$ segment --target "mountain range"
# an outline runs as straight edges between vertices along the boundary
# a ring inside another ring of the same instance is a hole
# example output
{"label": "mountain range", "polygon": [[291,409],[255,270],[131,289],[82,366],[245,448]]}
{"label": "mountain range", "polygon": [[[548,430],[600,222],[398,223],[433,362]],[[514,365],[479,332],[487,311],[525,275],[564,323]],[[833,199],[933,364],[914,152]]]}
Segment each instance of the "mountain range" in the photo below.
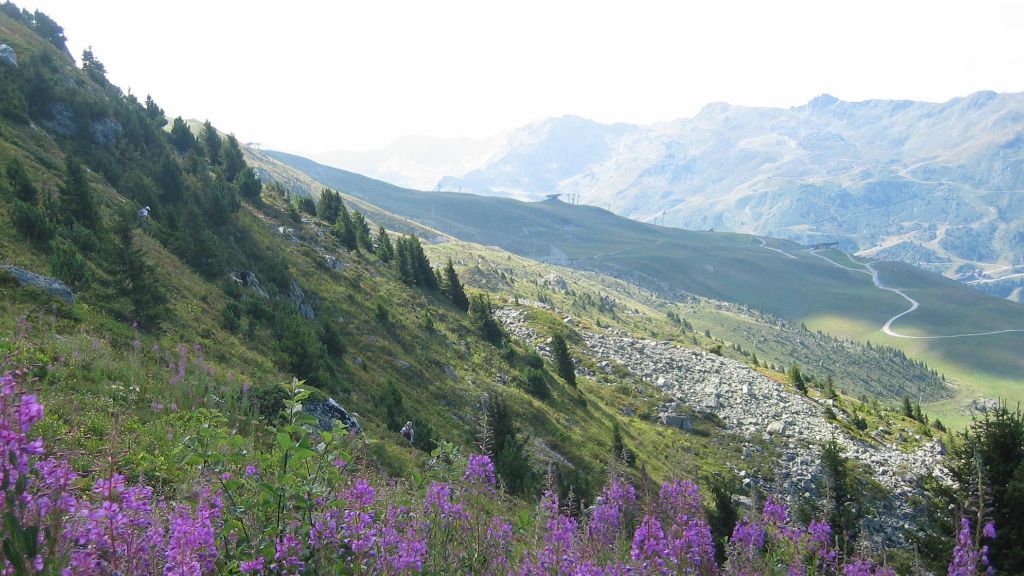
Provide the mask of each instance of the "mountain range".
{"label": "mountain range", "polygon": [[786,109],[710,104],[694,117],[650,125],[603,124],[572,116],[543,120],[488,140],[408,138],[375,152],[325,154],[316,159],[410,187],[536,199],[555,192],[642,221],[697,230],[711,229],[780,237],[803,243],[839,242],[844,249],[864,256],[900,260],[974,282],[1005,297],[1021,283],[1016,269],[1024,260],[1024,93],[980,92],[941,103],[889,100],[847,102],[824,94],[801,106]]}

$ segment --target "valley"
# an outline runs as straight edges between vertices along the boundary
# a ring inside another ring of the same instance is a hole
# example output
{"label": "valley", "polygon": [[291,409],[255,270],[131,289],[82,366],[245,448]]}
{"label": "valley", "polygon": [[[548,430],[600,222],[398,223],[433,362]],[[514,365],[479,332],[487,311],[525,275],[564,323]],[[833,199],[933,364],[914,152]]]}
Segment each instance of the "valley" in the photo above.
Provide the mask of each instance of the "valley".
{"label": "valley", "polygon": [[[1024,307],[906,263],[854,254],[853,241],[816,231],[796,200],[763,183],[819,187],[808,193],[853,215],[865,204],[916,224],[932,217],[918,197],[942,187],[947,220],[931,240],[969,264],[965,246],[986,256],[985,225],[1002,241],[1015,231],[1003,218],[1014,211],[987,194],[1005,183],[1017,157],[1003,137],[1016,125],[1014,96],[981,94],[936,107],[887,102],[845,103],[824,96],[791,111],[711,105],[693,121],[643,127],[567,117],[521,130],[506,142],[405,140],[418,156],[415,180],[442,170],[466,171],[425,193],[248,143],[211,122],[170,116],[155,100],[118,87],[90,46],[75,60],[62,27],[46,14],[0,3],[0,527],[0,574],[15,576],[398,574],[701,574],[927,575],[989,551],[1012,574],[1023,448],[1024,418],[1006,404],[1024,400]],[[526,203],[537,190],[576,194],[599,189],[634,212],[658,193],[660,203],[678,203],[666,190],[682,183],[734,188],[716,212],[711,197],[637,219],[556,194]],[[929,137],[954,127],[991,136],[976,149],[956,151],[895,133],[914,123]],[[977,286],[1015,281],[1015,262],[973,274]],[[767,229],[704,230],[763,214]],[[958,159],[969,152],[989,169],[965,175]],[[870,197],[848,200],[826,173]],[[908,153],[868,175],[896,147]],[[915,243],[924,232],[915,224],[900,232]],[[724,170],[735,176],[707,179],[704,168]],[[888,190],[894,172],[911,184]],[[676,226],[707,217],[695,230]],[[725,214],[730,202],[746,215]]]}

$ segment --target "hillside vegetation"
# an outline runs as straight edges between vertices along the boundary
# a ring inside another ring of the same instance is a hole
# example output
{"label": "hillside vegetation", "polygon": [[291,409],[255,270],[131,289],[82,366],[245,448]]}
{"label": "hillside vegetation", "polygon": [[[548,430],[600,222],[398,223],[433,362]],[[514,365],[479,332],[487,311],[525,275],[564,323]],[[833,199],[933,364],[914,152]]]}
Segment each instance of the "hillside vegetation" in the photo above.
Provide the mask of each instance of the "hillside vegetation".
{"label": "hillside vegetation", "polygon": [[[875,287],[870,274],[844,269],[794,242],[727,233],[688,231],[639,223],[591,206],[575,206],[560,201],[526,202],[467,194],[420,192],[401,188],[282,153],[270,154],[321,182],[459,238],[483,245],[495,245],[527,258],[600,272],[643,286],[673,300],[693,295],[739,304],[839,338],[894,346],[943,374],[961,393],[956,401],[938,407],[942,416],[965,422],[969,404],[978,397],[1006,397],[1012,402],[1024,399],[1024,358],[1017,353],[1024,341],[1024,332],[936,339],[909,339],[886,336],[880,329],[887,320],[907,309],[907,302],[897,294]],[[879,262],[881,281],[919,296],[921,308],[899,319],[896,328],[909,335],[952,335],[1024,329],[1024,306],[987,295],[902,263]]]}
{"label": "hillside vegetation", "polygon": [[[980,546],[992,545],[992,558],[1013,570],[1021,560],[991,532],[992,518],[1013,536],[1015,488],[1000,488],[1023,464],[981,423],[954,437],[908,396],[943,397],[947,391],[935,370],[892,349],[843,342],[744,306],[694,296],[663,281],[653,290],[599,275],[529,262],[501,250],[454,241],[450,218],[413,218],[356,190],[296,174],[205,123],[168,118],[153,98],[140,99],[108,83],[104,64],[88,49],[76,67],[56,22],[6,3],[0,6],[0,40],[17,58],[0,62],[0,326],[0,572],[7,574],[429,574],[737,572],[758,573],[783,565],[794,571],[890,574],[940,568],[951,557],[966,569],[986,566]],[[536,225],[529,231],[553,248],[550,223],[567,209],[556,203],[518,209]],[[511,238],[509,215],[480,212],[466,218],[464,232],[479,235],[482,221]],[[751,238],[711,236],[710,253],[726,257]],[[1019,414],[994,409],[995,431],[1023,431]],[[608,255],[577,239],[561,247],[596,262]],[[626,251],[648,240],[652,227],[623,228]],[[598,210],[588,233],[607,232],[620,221]],[[810,274],[829,264],[802,253],[798,270]],[[932,546],[926,558],[913,554],[908,539],[918,534]],[[688,234],[656,241],[702,250]],[[902,408],[850,393],[903,398]],[[946,442],[957,450],[947,464],[940,458]],[[959,541],[947,526],[963,521]],[[874,363],[882,387],[866,375]]]}

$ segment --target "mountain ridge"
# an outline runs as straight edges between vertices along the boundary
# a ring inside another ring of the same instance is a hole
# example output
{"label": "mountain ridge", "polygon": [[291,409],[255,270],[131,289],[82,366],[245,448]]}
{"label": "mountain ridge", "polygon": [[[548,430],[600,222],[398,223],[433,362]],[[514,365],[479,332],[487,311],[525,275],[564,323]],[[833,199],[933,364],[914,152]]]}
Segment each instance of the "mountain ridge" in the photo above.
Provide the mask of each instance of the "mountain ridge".
{"label": "mountain ridge", "polygon": [[[804,242],[839,241],[850,251],[871,255],[878,252],[952,277],[976,269],[987,271],[1024,262],[1024,207],[1013,192],[1024,188],[1024,93],[978,92],[939,103],[876,99],[851,103],[823,94],[798,107],[778,108],[709,104],[693,117],[640,126],[598,123],[569,116],[538,121],[503,136],[503,151],[488,164],[463,173],[442,175],[431,188],[533,199],[552,193],[564,193],[635,219],[693,229],[715,229],[782,237]],[[985,289],[1005,297],[1018,285],[1012,279],[986,285]]]}

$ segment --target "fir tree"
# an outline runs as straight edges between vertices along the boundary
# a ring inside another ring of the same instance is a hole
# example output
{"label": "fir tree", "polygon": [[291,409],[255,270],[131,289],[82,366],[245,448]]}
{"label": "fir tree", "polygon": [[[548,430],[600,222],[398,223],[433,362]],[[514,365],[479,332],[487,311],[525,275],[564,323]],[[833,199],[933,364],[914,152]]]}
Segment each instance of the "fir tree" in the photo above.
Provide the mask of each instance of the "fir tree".
{"label": "fir tree", "polygon": [[171,132],[171,144],[181,153],[185,153],[195,148],[196,144],[196,140],[194,136],[183,119],[179,116],[173,120]]}
{"label": "fir tree", "polygon": [[299,210],[307,214],[312,215],[316,215],[316,203],[311,197],[307,196],[300,196],[297,200],[297,205]]}
{"label": "fir tree", "polygon": [[383,226],[379,226],[375,243],[376,247],[375,251],[380,260],[386,263],[388,263],[392,261],[394,257],[394,249],[389,236]]}
{"label": "fir tree", "polygon": [[239,195],[253,203],[258,203],[260,199],[262,191],[262,183],[254,171],[250,167],[246,166],[241,171],[238,178],[238,183]]}
{"label": "fir tree", "polygon": [[205,154],[208,161],[211,166],[217,166],[221,164],[222,160],[222,156],[221,152],[222,146],[222,141],[216,130],[212,125],[208,119],[204,124],[200,135],[200,139],[203,144]]}
{"label": "fir tree", "polygon": [[909,397],[904,396],[902,404],[902,413],[906,418],[913,419],[914,415],[913,407]]}
{"label": "fir tree", "polygon": [[805,380],[797,364],[793,363],[787,373],[787,375],[790,381],[799,392],[806,395],[808,391],[807,389]]}
{"label": "fir tree", "polygon": [[464,288],[454,268],[453,261],[449,257],[444,272],[445,280],[443,285],[445,293],[456,307],[464,312],[468,311],[469,307],[469,300],[464,290]]}
{"label": "fir tree", "polygon": [[551,352],[556,365],[556,369],[559,376],[569,384],[574,387],[576,386],[576,376],[574,363],[565,340],[560,334],[556,334],[552,339]]}
{"label": "fir tree", "polygon": [[168,123],[163,109],[159,107],[150,95],[147,95],[145,102],[146,115],[157,128],[162,128]]}
{"label": "fir tree", "polygon": [[371,230],[365,218],[361,212],[354,210],[352,218],[353,228],[357,246],[368,252],[372,253],[374,249]]}
{"label": "fir tree", "polygon": [[857,490],[850,472],[847,458],[843,455],[841,447],[833,437],[822,449],[822,478],[824,498],[821,512],[827,521],[839,543],[838,550],[851,550],[858,535],[858,525],[863,514],[856,496]]}
{"label": "fir tree", "polygon": [[537,487],[538,475],[530,466],[526,448],[528,438],[520,432],[514,421],[512,412],[506,401],[497,394],[487,394],[483,400],[482,433],[484,437],[481,442],[492,457],[496,474],[508,492],[519,495],[532,494]]}
{"label": "fir tree", "polygon": [[317,216],[333,226],[338,220],[342,206],[342,202],[340,194],[330,189],[325,188],[322,191],[317,204]]}
{"label": "fir tree", "polygon": [[156,278],[153,269],[146,261],[143,252],[134,244],[135,214],[133,210],[123,210],[119,216],[116,229],[118,241],[117,250],[116,271],[120,280],[119,292],[131,302],[131,317],[144,327],[153,329],[166,313],[167,297]]}
{"label": "fir tree", "polygon": [[500,325],[494,317],[493,311],[493,307],[490,300],[486,295],[480,294],[476,294],[470,300],[469,314],[472,322],[477,329],[481,337],[485,340],[496,346],[500,346],[504,338],[504,333]]}
{"label": "fir tree", "polygon": [[223,170],[225,179],[230,182],[234,182],[241,171],[247,167],[239,143],[234,135],[230,134],[226,139],[226,143],[223,147]]}
{"label": "fir tree", "polygon": [[358,247],[358,240],[356,234],[355,226],[350,213],[344,203],[341,203],[339,207],[339,215],[332,231],[332,232],[348,250],[356,250]]}
{"label": "fir tree", "polygon": [[85,170],[77,160],[69,156],[66,162],[65,178],[60,190],[65,221],[70,222],[74,221],[91,230],[96,230],[99,225],[99,212],[94,199],[92,188],[88,181]]}

